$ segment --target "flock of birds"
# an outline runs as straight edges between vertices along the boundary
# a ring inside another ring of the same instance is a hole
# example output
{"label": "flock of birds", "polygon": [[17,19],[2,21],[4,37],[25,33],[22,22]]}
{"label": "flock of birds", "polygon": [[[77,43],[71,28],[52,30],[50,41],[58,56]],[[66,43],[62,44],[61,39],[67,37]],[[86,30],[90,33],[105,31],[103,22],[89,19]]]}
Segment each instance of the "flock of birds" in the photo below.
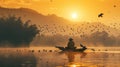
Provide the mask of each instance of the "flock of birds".
{"label": "flock of birds", "polygon": [[116,31],[116,33],[120,33],[117,28],[120,28],[120,23],[111,23],[111,26],[108,26],[99,22],[97,23],[92,23],[87,22],[79,24],[76,24],[72,25],[74,24],[64,25],[59,25],[55,24],[51,25],[46,24],[44,25],[39,25],[40,35],[55,35],[59,34],[64,35],[74,36],[78,36],[83,37],[85,35],[89,35],[95,32],[100,32],[105,31],[111,35],[115,35],[115,32],[113,31]]}

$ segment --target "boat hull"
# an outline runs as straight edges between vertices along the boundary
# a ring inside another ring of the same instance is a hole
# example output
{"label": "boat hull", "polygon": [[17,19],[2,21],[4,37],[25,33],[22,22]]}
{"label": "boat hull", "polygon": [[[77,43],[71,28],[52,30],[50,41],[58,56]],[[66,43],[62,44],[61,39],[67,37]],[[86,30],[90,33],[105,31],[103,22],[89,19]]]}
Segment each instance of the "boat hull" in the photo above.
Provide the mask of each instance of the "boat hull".
{"label": "boat hull", "polygon": [[57,49],[64,51],[68,51],[79,52],[83,52],[88,48],[82,48],[78,49],[74,48],[75,49],[71,49],[64,47],[56,46],[56,48],[59,48]]}

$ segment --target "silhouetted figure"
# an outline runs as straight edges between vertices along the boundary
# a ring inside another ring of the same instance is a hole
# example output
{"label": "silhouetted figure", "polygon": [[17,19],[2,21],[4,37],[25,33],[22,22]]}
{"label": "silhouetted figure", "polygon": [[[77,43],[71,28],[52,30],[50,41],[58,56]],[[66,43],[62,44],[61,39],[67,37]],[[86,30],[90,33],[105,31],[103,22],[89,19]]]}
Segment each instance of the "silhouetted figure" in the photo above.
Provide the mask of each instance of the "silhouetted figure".
{"label": "silhouetted figure", "polygon": [[103,17],[103,15],[105,14],[102,13],[98,14],[98,17]]}
{"label": "silhouetted figure", "polygon": [[75,44],[72,38],[69,38],[69,43],[68,41],[67,47],[63,48],[65,47],[58,46],[54,46],[57,48],[63,51],[73,51],[80,52],[84,52],[87,48],[87,47],[81,44],[80,45],[82,48],[77,49],[75,46]]}
{"label": "silhouetted figure", "polygon": [[75,44],[72,38],[69,38],[69,41],[67,45],[67,49],[69,49],[74,50],[75,48]]}

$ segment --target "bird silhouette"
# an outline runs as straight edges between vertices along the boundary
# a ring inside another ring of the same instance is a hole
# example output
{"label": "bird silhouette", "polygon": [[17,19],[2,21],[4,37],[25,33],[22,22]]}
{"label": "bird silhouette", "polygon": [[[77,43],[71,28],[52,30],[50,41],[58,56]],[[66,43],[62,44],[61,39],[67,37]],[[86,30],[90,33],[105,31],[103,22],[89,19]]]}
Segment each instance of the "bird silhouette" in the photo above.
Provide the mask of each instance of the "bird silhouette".
{"label": "bird silhouette", "polygon": [[101,17],[103,17],[103,15],[105,14],[102,13],[98,14],[99,19]]}
{"label": "bird silhouette", "polygon": [[112,6],[115,7],[116,7],[116,5]]}

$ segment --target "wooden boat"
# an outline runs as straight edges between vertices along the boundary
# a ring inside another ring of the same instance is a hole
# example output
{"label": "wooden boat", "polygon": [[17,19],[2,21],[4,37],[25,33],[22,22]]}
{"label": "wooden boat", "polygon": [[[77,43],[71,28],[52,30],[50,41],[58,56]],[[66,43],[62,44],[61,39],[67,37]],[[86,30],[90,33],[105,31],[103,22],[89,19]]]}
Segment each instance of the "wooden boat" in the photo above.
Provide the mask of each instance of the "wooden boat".
{"label": "wooden boat", "polygon": [[68,51],[79,52],[83,52],[87,49],[85,45],[84,47],[82,44],[80,44],[81,48],[78,48],[74,47],[71,49],[67,47],[56,46],[56,48],[57,48],[63,51]]}

